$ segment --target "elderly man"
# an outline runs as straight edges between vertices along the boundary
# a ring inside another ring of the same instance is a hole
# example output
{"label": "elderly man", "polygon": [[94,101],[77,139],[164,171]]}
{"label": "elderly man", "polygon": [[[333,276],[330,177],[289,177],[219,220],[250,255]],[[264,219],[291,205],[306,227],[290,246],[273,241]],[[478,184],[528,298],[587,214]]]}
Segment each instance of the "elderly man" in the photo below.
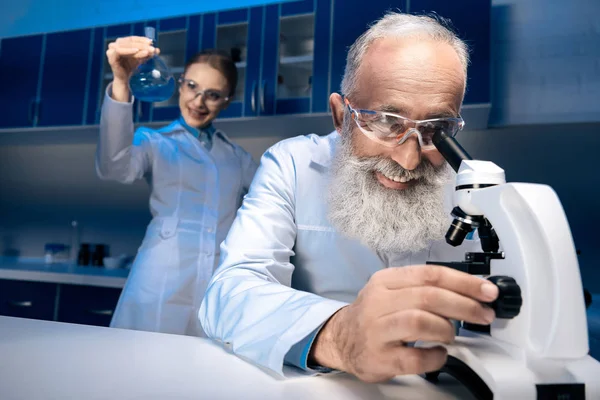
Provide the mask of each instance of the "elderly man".
{"label": "elderly man", "polygon": [[465,91],[468,54],[465,44],[434,18],[393,13],[384,16],[358,39],[350,49],[342,85],[343,96],[331,94],[330,101],[336,131],[324,137],[309,135],[285,140],[273,146],[263,156],[259,170],[222,249],[221,264],[210,284],[198,316],[207,335],[228,344],[235,354],[285,376],[283,364],[293,365],[308,374],[337,370],[353,374],[363,381],[376,382],[398,375],[421,373],[441,368],[447,358],[443,347],[415,348],[409,344],[417,340],[451,343],[455,334],[452,319],[487,325],[495,318],[493,310],[484,304],[497,298],[497,287],[479,278],[444,267],[423,265],[428,260],[462,260],[466,251],[479,251],[478,240],[467,240],[463,246],[456,249],[446,244],[443,236],[450,225],[452,171],[432,143],[432,135],[439,128],[453,136],[464,126],[459,112]]}

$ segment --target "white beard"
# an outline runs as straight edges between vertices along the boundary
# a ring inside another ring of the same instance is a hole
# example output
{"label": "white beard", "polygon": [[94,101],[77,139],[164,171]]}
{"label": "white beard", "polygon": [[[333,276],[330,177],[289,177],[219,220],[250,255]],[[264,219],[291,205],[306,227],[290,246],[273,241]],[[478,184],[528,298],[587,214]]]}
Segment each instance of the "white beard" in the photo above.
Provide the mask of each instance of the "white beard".
{"label": "white beard", "polygon": [[[331,224],[342,234],[352,239],[356,239],[377,252],[388,253],[418,252],[427,248],[435,241],[442,240],[450,225],[451,216],[444,206],[444,187],[449,181],[452,171],[447,163],[435,168],[425,157],[415,170],[408,171],[392,160],[379,157],[357,157],[352,153],[351,132],[345,122],[345,132],[341,135],[339,147],[336,151],[332,165],[328,197],[328,216]],[[376,178],[375,171],[379,171],[389,176],[407,177],[420,180],[405,190],[395,190],[384,187]]]}

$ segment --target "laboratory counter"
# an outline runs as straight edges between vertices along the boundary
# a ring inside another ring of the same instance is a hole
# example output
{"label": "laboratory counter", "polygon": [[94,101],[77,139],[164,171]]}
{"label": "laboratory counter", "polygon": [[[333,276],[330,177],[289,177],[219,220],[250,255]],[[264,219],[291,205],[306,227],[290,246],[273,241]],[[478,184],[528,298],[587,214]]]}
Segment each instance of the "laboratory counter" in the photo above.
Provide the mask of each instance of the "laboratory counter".
{"label": "laboratory counter", "polygon": [[64,263],[45,264],[42,259],[29,259],[21,260],[6,258],[0,258],[0,279],[54,283],[61,284],[68,284],[92,286],[112,288],[123,288],[130,270],[121,268],[115,269],[109,269],[104,267],[86,266],[80,266]]}
{"label": "laboratory counter", "polygon": [[399,377],[383,384],[366,384],[344,373],[311,377],[299,376],[283,380],[233,355],[215,342],[202,338],[127,330],[7,317],[0,317],[0,396],[3,400],[78,399],[96,400],[105,399],[170,399],[209,399],[213,400],[250,399],[334,399],[357,400],[397,399],[428,400],[473,399],[468,391],[459,383],[448,375],[442,375],[438,384],[434,385],[417,376]]}

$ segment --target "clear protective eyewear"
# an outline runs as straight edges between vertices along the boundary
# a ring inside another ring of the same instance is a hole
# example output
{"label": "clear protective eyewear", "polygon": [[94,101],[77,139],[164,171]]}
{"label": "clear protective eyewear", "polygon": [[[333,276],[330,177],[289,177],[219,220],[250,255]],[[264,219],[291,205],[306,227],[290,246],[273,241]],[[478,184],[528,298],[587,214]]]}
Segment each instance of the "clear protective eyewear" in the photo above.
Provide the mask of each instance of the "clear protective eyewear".
{"label": "clear protective eyewear", "polygon": [[413,134],[417,135],[420,146],[422,150],[427,150],[436,149],[432,141],[434,134],[438,131],[442,131],[451,137],[455,137],[459,131],[463,129],[465,123],[461,117],[455,118],[439,118],[423,120],[414,120],[392,113],[379,111],[359,109],[354,109],[350,104],[346,97],[344,101],[359,129],[369,138],[387,147],[396,147],[402,144]]}
{"label": "clear protective eyewear", "polygon": [[229,100],[229,97],[225,95],[219,91],[212,89],[199,89],[199,85],[195,81],[181,77],[178,81],[182,89],[185,93],[194,97],[202,96],[203,100],[208,104],[219,105]]}

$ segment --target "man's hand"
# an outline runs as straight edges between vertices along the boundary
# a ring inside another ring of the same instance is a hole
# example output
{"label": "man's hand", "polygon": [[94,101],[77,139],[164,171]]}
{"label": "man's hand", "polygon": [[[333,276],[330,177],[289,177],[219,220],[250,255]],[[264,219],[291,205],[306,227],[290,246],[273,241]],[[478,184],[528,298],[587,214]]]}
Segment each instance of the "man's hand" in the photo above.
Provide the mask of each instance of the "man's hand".
{"label": "man's hand", "polygon": [[310,359],[319,365],[351,373],[366,382],[376,382],[388,380],[397,375],[419,374],[440,369],[446,361],[446,351],[442,346],[428,349],[407,347],[405,343],[421,340],[450,344],[454,339],[455,331],[450,319],[485,325],[490,324],[495,317],[494,311],[481,303],[494,301],[498,295],[498,288],[488,281],[450,268],[430,265],[383,269],[374,274],[353,303],[337,312],[324,326],[317,337],[311,350]]}

